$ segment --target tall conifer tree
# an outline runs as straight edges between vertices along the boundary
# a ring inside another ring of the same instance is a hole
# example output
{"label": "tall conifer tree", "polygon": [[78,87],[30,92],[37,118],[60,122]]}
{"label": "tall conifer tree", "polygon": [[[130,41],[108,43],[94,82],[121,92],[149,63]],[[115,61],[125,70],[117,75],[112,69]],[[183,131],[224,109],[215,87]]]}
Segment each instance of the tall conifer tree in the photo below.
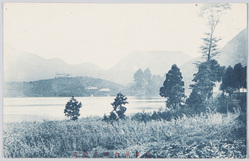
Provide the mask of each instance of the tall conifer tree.
{"label": "tall conifer tree", "polygon": [[166,79],[163,84],[163,87],[160,88],[160,95],[163,97],[167,98],[166,105],[168,108],[173,109],[179,109],[184,101],[185,96],[186,97],[184,93],[185,93],[184,82],[182,81],[182,77],[183,78],[179,68],[174,63],[171,68],[166,75]]}

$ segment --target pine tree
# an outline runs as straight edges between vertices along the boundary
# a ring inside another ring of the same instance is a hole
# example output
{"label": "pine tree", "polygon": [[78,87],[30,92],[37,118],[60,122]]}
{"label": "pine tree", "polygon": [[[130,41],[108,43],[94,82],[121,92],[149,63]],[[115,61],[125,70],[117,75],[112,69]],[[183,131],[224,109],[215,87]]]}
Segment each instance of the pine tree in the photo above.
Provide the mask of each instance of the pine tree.
{"label": "pine tree", "polygon": [[[209,31],[209,32],[205,34],[205,37],[201,39],[203,39],[203,43],[201,46],[201,53],[205,56],[206,60],[205,62],[202,62],[197,65],[198,69],[198,73],[194,74],[194,78],[193,80],[195,83],[189,86],[192,88],[192,92],[189,98],[187,103],[190,107],[195,107],[198,111],[202,112],[202,111],[206,112],[206,107],[210,106],[210,102],[213,94],[213,87],[215,86],[215,82],[219,82],[220,81],[224,71],[224,67],[221,67],[216,60],[212,59],[213,57],[219,53],[219,51],[217,47],[217,44],[220,39],[219,39],[214,36],[215,30],[217,26],[220,21],[221,16],[226,12],[226,10],[230,9],[230,5],[225,3],[212,3],[210,4],[204,4],[201,9],[200,12],[200,16],[208,18],[207,19]],[[200,102],[201,100],[200,105],[194,104],[193,103],[198,99]],[[194,98],[194,94],[197,98]]]}
{"label": "pine tree", "polygon": [[201,47],[201,51],[206,58],[207,61],[211,61],[209,60],[220,52],[218,52],[217,43],[220,39],[214,36],[215,30],[217,26],[220,21],[221,16],[228,10],[232,8],[231,7],[228,3],[212,3],[210,4],[204,4],[201,9],[200,12],[200,16],[203,17],[207,18],[208,26],[210,31],[207,33],[205,33],[205,37],[201,39],[204,41],[203,45]]}
{"label": "pine tree", "polygon": [[220,88],[224,92],[228,93],[230,97],[236,89],[245,88],[246,88],[246,66],[244,67],[242,67],[241,63],[239,63],[235,65],[233,69],[230,65],[227,69],[225,74],[224,74]]}
{"label": "pine tree", "polygon": [[202,112],[205,112],[205,108],[203,102],[205,100],[203,100],[201,95],[200,95],[196,89],[193,89],[189,97],[188,99],[187,97],[186,104],[188,105],[189,109],[190,110],[186,112],[193,114],[198,114]]}
{"label": "pine tree", "polygon": [[231,98],[231,96],[232,94],[235,89],[235,84],[234,86],[235,80],[235,74],[233,68],[230,66],[229,66],[226,71],[222,79],[222,82],[220,88],[224,92],[228,93]]}
{"label": "pine tree", "polygon": [[77,120],[80,115],[80,112],[79,114],[80,109],[82,106],[81,102],[78,102],[74,97],[73,95],[72,97],[67,103],[65,106],[64,113],[66,114],[64,115],[70,118],[70,120]]}
{"label": "pine tree", "polygon": [[[187,103],[189,106],[195,108],[199,113],[199,111],[202,112],[206,111],[205,108],[209,106],[210,98],[212,97],[213,93],[213,87],[215,86],[215,82],[217,82],[221,81],[222,75],[223,77],[224,67],[221,67],[216,60],[210,59],[212,60],[208,61],[202,63],[198,65],[198,71],[195,75],[194,73],[194,78],[193,80],[195,83],[189,86],[192,88],[192,93],[196,95],[196,97],[200,97],[198,98],[194,98],[193,95],[190,95],[190,96]],[[195,101],[191,99],[199,99],[199,104],[192,104],[192,102],[196,102]],[[204,108],[198,110],[197,108]],[[198,107],[193,107],[196,106]]]}
{"label": "pine tree", "polygon": [[203,57],[205,57],[207,61],[210,61],[211,59],[212,58],[218,54],[219,52],[217,45],[217,42],[221,40],[222,39],[217,38],[212,35],[212,33],[205,33],[205,37],[202,38],[203,42],[204,42],[202,46],[200,47],[201,51],[201,52],[203,55]]}
{"label": "pine tree", "polygon": [[223,74],[224,68],[219,65],[217,61],[212,59],[212,60],[204,62],[198,65],[198,71],[195,75],[194,73],[194,78],[192,81],[196,82],[194,83],[196,84],[190,85],[191,87],[196,89],[205,99],[209,99],[212,95],[214,85],[215,87],[215,82],[219,82],[220,81]]}
{"label": "pine tree", "polygon": [[[113,119],[114,114],[116,113],[120,119],[123,119],[125,116],[124,112],[125,113],[127,109],[127,108],[121,105],[123,105],[128,104],[127,99],[127,97],[121,93],[118,93],[115,99],[114,98],[114,102],[110,104],[113,106],[113,109],[111,113],[112,114],[112,118],[109,119]],[[117,118],[116,116],[115,119]]]}
{"label": "pine tree", "polygon": [[246,80],[246,74],[244,68],[243,68],[241,63],[239,63],[235,65],[234,68],[234,72],[235,80],[234,87],[239,90],[239,89],[244,87],[244,84]]}
{"label": "pine tree", "polygon": [[163,87],[160,88],[160,95],[163,97],[167,98],[166,104],[166,108],[167,107],[174,110],[179,110],[181,106],[184,101],[185,96],[186,97],[184,93],[185,92],[184,83],[182,80],[182,78],[183,78],[179,68],[174,63],[171,68],[166,75],[166,79],[163,84]]}

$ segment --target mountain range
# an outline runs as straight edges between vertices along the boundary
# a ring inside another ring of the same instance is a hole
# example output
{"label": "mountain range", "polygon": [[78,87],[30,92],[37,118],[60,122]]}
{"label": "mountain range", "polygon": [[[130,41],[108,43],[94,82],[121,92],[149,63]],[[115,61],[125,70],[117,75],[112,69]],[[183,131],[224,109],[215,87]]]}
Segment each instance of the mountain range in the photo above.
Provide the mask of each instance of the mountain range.
{"label": "mountain range", "polygon": [[[92,63],[84,63],[75,65],[71,65],[58,58],[52,59],[46,59],[31,53],[21,52],[11,49],[6,49],[4,52],[4,82],[24,82],[55,78],[57,74],[69,74],[73,76],[87,76],[111,81],[119,84],[126,85],[131,82],[133,82],[133,74],[140,68],[143,70],[149,68],[152,74],[157,74],[162,76],[170,70],[173,63],[180,67],[187,88],[191,82],[194,74],[197,69],[194,63],[197,61],[202,61],[202,57],[192,58],[186,54],[179,51],[135,51],[123,59],[110,69],[104,70]],[[242,65],[247,65],[246,55],[247,57],[247,31],[246,29],[242,31],[226,44],[220,51],[216,58],[220,64],[226,66],[230,65],[233,66],[238,63],[242,63]]]}
{"label": "mountain range", "polygon": [[24,53],[24,52],[17,54],[19,56],[15,56],[10,52],[6,51],[4,59],[5,64],[4,69],[4,82],[18,82],[33,81],[45,79],[49,79],[54,78],[58,74],[69,74],[72,76],[88,76],[96,78],[100,78],[106,80],[112,81],[120,84],[125,85],[133,81],[133,76],[136,71],[140,68],[144,70],[148,67],[152,73],[162,75],[168,71],[173,63],[180,65],[187,61],[191,59],[191,57],[181,52],[177,51],[137,51],[132,53],[123,59],[110,69],[106,70],[103,70],[99,67],[91,63],[84,63],[75,65],[71,65],[66,63],[60,59],[46,59],[31,53]]}
{"label": "mountain range", "polygon": [[102,70],[100,67],[91,63],[84,63],[75,65],[71,65],[66,63],[62,60],[57,58],[53,59],[46,59],[34,54],[22,52],[14,56],[11,52],[7,52],[4,56],[4,81],[7,82],[11,82],[15,81],[17,82],[34,81],[44,79],[49,79],[53,78],[58,74],[69,74],[73,76],[89,76],[87,75],[96,76],[94,75],[99,73],[98,72]]}

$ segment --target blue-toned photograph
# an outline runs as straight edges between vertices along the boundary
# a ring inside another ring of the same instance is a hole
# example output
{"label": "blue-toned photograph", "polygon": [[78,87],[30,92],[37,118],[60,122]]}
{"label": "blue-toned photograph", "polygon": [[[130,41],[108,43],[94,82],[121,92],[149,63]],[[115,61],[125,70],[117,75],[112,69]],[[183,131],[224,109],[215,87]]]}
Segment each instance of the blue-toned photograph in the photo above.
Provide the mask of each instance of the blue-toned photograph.
{"label": "blue-toned photograph", "polygon": [[3,3],[3,14],[3,158],[156,158],[189,158],[242,159],[247,158],[247,25],[247,3],[242,3],[121,3]]}

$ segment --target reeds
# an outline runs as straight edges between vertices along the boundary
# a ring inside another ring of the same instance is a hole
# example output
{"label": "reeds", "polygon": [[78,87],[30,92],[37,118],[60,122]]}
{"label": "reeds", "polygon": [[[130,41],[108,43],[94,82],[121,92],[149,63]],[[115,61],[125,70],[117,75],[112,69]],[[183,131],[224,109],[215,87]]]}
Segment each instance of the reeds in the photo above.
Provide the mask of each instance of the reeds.
{"label": "reeds", "polygon": [[137,150],[142,154],[149,151],[157,157],[170,158],[246,158],[246,126],[240,123],[235,119],[238,115],[235,114],[227,115],[216,113],[211,114],[189,117],[184,116],[170,121],[161,120],[155,121],[142,122],[131,119],[129,116],[125,119],[110,123],[103,121],[98,117],[93,117],[85,118],[75,121],[70,121],[66,120],[60,121],[29,122],[13,123],[6,123],[4,126],[4,156],[8,158],[40,158],[73,157],[73,151],[81,152],[86,151],[91,155],[96,149],[100,154],[106,151],[124,153],[129,151],[130,157],[134,157],[135,150]]}

